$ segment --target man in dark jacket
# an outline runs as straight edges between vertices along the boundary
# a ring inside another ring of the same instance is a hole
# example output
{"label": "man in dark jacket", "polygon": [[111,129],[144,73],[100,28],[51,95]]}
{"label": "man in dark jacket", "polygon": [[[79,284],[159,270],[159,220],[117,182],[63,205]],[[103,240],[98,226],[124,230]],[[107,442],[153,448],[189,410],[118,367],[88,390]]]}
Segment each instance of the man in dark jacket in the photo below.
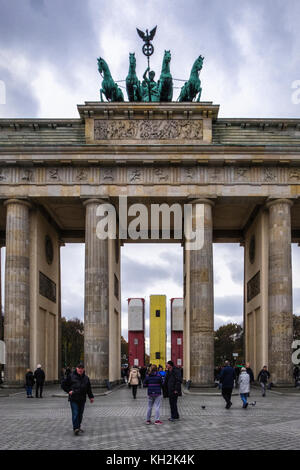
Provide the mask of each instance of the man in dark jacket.
{"label": "man in dark jacket", "polygon": [[178,368],[174,367],[174,363],[172,361],[168,361],[166,365],[167,372],[165,377],[164,386],[166,393],[169,398],[170,408],[171,412],[171,416],[168,421],[174,421],[175,419],[179,419],[179,415],[177,405],[178,396],[181,396],[181,387],[182,379],[180,371]]}
{"label": "man in dark jacket", "polygon": [[72,421],[74,434],[77,436],[80,432],[84,432],[81,428],[81,424],[83,416],[84,409],[86,401],[86,396],[87,394],[92,404],[94,399],[89,378],[85,375],[85,371],[83,363],[79,363],[76,368],[74,372],[70,374],[63,380],[61,385],[64,391],[69,394],[69,399],[71,407],[72,413]]}
{"label": "man in dark jacket", "polygon": [[262,390],[262,396],[265,397],[267,383],[270,377],[270,374],[268,370],[267,371],[267,366],[264,366],[262,370],[259,372],[257,381],[258,380],[261,386]]}
{"label": "man in dark jacket", "polygon": [[38,398],[38,393],[40,389],[40,398],[42,398],[42,396],[43,388],[45,380],[45,374],[40,363],[39,365],[38,363],[37,368],[34,373],[34,378],[36,382],[36,398]]}
{"label": "man in dark jacket", "polygon": [[225,365],[221,372],[220,377],[220,382],[222,385],[222,395],[226,402],[226,409],[229,409],[232,405],[231,399],[232,391],[234,385],[234,381],[236,377],[234,369],[231,367],[229,361],[225,361]]}

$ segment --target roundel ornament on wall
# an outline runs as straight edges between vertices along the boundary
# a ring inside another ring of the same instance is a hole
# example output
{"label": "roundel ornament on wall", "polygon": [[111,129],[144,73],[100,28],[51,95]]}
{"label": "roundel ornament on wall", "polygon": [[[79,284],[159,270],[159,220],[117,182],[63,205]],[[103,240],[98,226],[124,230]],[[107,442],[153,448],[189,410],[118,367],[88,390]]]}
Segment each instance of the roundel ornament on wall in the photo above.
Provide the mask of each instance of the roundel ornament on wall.
{"label": "roundel ornament on wall", "polygon": [[249,250],[249,260],[251,264],[253,264],[255,259],[255,235],[252,235],[250,239]]}
{"label": "roundel ornament on wall", "polygon": [[45,251],[47,263],[50,265],[52,264],[54,255],[53,246],[52,240],[51,239],[49,235],[46,235],[45,240]]}

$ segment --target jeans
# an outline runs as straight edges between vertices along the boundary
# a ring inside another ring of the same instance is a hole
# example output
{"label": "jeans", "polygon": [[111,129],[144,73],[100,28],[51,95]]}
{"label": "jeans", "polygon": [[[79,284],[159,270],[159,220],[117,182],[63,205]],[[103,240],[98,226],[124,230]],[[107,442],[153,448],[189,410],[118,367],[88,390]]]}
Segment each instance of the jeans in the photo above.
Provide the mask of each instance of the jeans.
{"label": "jeans", "polygon": [[248,393],[241,393],[240,395],[242,402],[243,400],[243,405],[246,405],[247,403],[247,401]]}
{"label": "jeans", "polygon": [[32,386],[26,386],[26,390],[27,396],[32,396]]}
{"label": "jeans", "polygon": [[169,401],[171,412],[171,418],[174,419],[179,419],[178,409],[177,406],[178,394],[173,394],[169,396]]}
{"label": "jeans", "polygon": [[152,408],[154,404],[155,407],[155,419],[157,422],[160,418],[160,409],[161,399],[161,395],[157,396],[148,396],[148,404],[147,417],[147,421],[150,421],[152,412]]}
{"label": "jeans", "polygon": [[262,395],[265,395],[266,391],[266,389],[267,383],[263,382],[260,382],[260,383],[262,390]]}
{"label": "jeans", "polygon": [[231,402],[232,388],[226,388],[222,387],[222,395],[226,402],[226,405],[229,405]]}
{"label": "jeans", "polygon": [[83,416],[83,414],[85,406],[85,402],[78,402],[70,400],[70,403],[72,412],[72,416],[73,430],[78,429],[80,428]]}

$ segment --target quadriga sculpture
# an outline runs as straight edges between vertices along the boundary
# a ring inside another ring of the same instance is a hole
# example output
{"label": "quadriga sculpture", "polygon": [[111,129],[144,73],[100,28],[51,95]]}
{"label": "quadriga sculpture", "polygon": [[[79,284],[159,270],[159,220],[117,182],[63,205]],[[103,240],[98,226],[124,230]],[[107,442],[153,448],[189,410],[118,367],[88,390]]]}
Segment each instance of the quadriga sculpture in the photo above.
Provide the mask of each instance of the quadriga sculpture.
{"label": "quadriga sculpture", "polygon": [[129,102],[135,101],[133,102],[138,102],[142,100],[141,87],[141,85],[136,74],[136,62],[135,53],[129,53],[129,70],[128,74],[126,78],[126,88]]}
{"label": "quadriga sculpture", "polygon": [[103,103],[103,93],[108,101],[117,102],[124,102],[124,97],[122,91],[114,81],[112,78],[109,68],[107,64],[103,58],[99,57],[97,60],[98,64],[98,70],[100,74],[103,78],[102,84],[102,88],[100,90],[100,99]]}
{"label": "quadriga sculpture", "polygon": [[202,90],[201,86],[201,82],[199,78],[199,73],[202,68],[204,57],[200,56],[196,60],[193,65],[189,79],[181,89],[180,95],[178,99],[179,102],[190,102],[194,100],[198,94],[197,100],[195,101],[199,102],[200,100]]}
{"label": "quadriga sculpture", "polygon": [[170,72],[170,68],[171,54],[169,49],[169,51],[165,50],[164,55],[161,73],[159,81],[159,89],[160,101],[163,102],[168,102],[172,101],[173,93],[173,83],[172,76]]}

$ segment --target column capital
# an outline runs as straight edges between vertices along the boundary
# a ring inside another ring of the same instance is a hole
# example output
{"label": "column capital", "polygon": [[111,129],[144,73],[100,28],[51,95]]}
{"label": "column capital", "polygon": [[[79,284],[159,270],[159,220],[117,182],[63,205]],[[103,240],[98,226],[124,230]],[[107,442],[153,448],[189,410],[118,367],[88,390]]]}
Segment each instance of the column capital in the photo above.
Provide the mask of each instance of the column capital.
{"label": "column capital", "polygon": [[215,202],[211,199],[207,198],[195,198],[197,199],[192,199],[191,198],[190,203],[195,204],[207,204],[213,207],[215,206]]}
{"label": "column capital", "polygon": [[108,197],[106,198],[102,197],[104,198],[88,198],[83,200],[82,203],[85,207],[90,204],[101,204],[110,202]]}
{"label": "column capital", "polygon": [[34,208],[33,207],[32,203],[24,199],[14,198],[9,199],[5,200],[3,204],[5,207],[10,204],[19,204],[27,206],[30,209]]}
{"label": "column capital", "polygon": [[279,203],[286,203],[290,205],[291,207],[294,203],[294,201],[290,199],[286,198],[280,198],[276,199],[271,199],[266,202],[265,207],[269,209],[272,206]]}

